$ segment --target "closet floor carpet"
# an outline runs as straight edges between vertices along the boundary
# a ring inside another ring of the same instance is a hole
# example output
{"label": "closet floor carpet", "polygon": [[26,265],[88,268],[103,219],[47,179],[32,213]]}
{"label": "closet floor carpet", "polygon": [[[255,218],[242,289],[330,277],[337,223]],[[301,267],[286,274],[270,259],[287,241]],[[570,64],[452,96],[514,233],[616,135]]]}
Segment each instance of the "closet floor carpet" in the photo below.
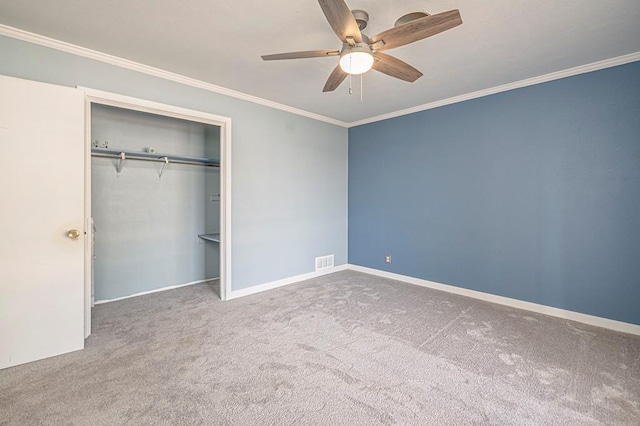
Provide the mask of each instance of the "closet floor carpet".
{"label": "closet floor carpet", "polygon": [[202,284],[101,305],[94,308],[93,331],[85,350],[0,371],[0,425],[62,424],[93,425],[145,424],[288,425],[349,425],[394,424],[437,425],[488,424],[640,424],[640,337],[616,332],[427,289],[351,271],[345,271],[224,303],[217,300],[215,284]]}

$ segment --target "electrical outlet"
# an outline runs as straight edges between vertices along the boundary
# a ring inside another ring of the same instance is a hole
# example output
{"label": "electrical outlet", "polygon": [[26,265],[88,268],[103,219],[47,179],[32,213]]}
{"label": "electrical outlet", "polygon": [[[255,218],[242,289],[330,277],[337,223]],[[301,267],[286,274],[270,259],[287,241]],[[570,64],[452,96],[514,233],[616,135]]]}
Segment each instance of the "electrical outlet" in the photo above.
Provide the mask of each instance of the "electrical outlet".
{"label": "electrical outlet", "polygon": [[391,256],[392,255],[388,254],[386,255],[385,256],[385,261],[387,264],[391,264]]}

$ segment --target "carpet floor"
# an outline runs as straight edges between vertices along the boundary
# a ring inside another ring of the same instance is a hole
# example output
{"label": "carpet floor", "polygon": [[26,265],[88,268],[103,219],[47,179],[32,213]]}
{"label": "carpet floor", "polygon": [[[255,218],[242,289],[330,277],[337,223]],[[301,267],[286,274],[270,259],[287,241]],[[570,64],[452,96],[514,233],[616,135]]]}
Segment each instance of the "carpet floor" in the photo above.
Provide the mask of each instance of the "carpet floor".
{"label": "carpet floor", "polygon": [[232,301],[220,302],[214,284],[201,284],[96,306],[93,312],[93,331],[84,350],[0,371],[0,425],[70,424],[81,425],[159,424],[246,425],[347,425],[400,424],[415,425],[538,424],[549,425],[640,424],[640,337],[510,308],[351,271],[345,271]]}

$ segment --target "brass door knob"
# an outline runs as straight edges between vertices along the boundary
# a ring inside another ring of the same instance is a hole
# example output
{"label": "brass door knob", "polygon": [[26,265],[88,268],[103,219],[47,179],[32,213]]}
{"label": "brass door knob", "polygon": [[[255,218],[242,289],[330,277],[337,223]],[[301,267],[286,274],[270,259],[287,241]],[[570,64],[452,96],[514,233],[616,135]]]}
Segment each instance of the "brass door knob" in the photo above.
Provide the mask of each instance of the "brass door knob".
{"label": "brass door knob", "polygon": [[73,230],[69,230],[66,234],[68,238],[73,239],[77,239],[80,235],[80,231],[79,231],[75,229],[71,229]]}

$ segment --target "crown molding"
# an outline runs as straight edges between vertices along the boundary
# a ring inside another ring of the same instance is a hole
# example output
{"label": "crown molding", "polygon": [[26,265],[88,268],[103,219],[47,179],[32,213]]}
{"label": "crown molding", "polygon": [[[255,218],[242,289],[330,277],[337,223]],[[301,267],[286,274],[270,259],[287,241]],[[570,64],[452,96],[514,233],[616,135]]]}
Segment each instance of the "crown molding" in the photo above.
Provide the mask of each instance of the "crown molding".
{"label": "crown molding", "polygon": [[620,56],[555,72],[477,91],[400,110],[351,122],[346,122],[237,91],[125,59],[54,39],[8,26],[0,24],[0,35],[28,42],[105,63],[194,87],[302,116],[342,127],[349,128],[397,117],[499,93],[603,69],[633,62],[640,60],[640,52]]}
{"label": "crown molding", "polygon": [[625,64],[640,60],[640,52],[633,53],[575,67],[547,74],[481,90],[417,106],[348,123],[349,128],[397,117],[452,104],[486,96],[555,80]]}
{"label": "crown molding", "polygon": [[194,87],[276,109],[324,122],[342,127],[348,127],[349,123],[300,109],[237,91],[212,84],[178,74],[93,50],[12,27],[0,24],[0,35],[28,42],[61,51],[86,58],[95,60],[138,72]]}

